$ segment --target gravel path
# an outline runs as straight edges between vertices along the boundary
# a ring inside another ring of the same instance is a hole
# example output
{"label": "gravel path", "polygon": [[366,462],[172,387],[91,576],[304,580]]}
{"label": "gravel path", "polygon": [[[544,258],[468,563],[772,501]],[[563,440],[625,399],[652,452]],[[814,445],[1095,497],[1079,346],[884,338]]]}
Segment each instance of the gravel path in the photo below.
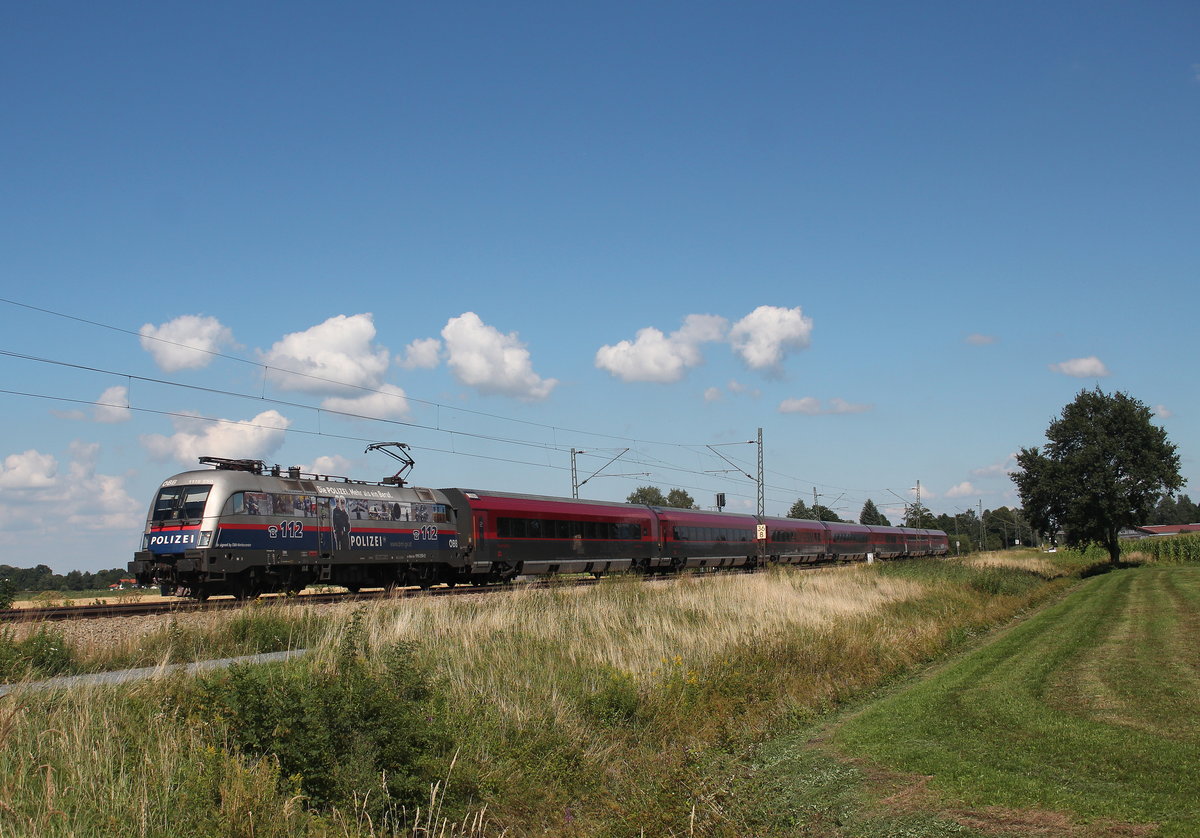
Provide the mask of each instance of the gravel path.
{"label": "gravel path", "polygon": [[41,691],[49,689],[106,684],[117,684],[165,675],[175,671],[184,671],[190,674],[225,667],[235,663],[269,663],[282,661],[305,654],[308,650],[291,650],[287,651],[172,665],[140,668],[84,675],[58,677],[36,682],[29,682],[17,685],[0,685],[0,696],[19,691]]}

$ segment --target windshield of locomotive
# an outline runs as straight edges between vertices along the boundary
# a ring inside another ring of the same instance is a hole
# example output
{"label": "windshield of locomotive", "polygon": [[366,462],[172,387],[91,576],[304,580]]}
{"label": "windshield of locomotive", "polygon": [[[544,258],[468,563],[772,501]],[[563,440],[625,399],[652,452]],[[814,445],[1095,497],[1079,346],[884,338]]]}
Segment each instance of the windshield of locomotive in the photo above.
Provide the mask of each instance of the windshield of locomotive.
{"label": "windshield of locomotive", "polygon": [[183,522],[189,520],[197,520],[202,517],[205,505],[211,489],[211,485],[187,485],[165,487],[161,488],[155,501],[151,517],[152,523]]}

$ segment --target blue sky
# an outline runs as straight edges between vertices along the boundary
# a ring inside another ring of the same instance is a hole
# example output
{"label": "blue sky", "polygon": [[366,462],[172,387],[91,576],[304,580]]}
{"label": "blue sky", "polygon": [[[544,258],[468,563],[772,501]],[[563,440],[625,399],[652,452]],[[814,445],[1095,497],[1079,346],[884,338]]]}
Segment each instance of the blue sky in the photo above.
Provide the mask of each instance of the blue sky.
{"label": "blue sky", "polygon": [[723,490],[731,509],[753,511],[756,487],[707,446],[754,474],[756,429],[764,429],[768,515],[813,496],[854,518],[868,496],[892,514],[920,480],[923,501],[936,512],[1014,504],[1011,454],[1042,442],[1046,426],[1082,387],[1125,391],[1152,407],[1178,448],[1194,495],[1200,437],[1191,312],[1199,300],[1200,5],[1091,1],[1041,3],[396,3],[20,4],[6,10],[0,33],[0,277],[0,563],[90,569],[124,565],[137,545],[146,508],[159,482],[205,455],[248,457],[372,480],[391,472],[391,460],[362,450],[375,439],[410,443],[417,483],[570,495],[570,448],[578,448],[580,480],[630,448],[581,490],[582,497],[622,499],[639,484],[686,488],[705,507]]}

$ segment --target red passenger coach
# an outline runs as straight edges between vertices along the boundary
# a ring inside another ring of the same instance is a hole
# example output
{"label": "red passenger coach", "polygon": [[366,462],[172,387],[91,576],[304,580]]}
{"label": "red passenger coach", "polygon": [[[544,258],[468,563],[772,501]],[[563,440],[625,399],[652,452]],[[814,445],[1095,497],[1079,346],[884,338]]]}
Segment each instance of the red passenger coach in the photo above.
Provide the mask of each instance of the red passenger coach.
{"label": "red passenger coach", "polygon": [[814,520],[785,518],[787,519],[767,519],[766,523],[768,531],[765,552],[770,559],[782,564],[795,564],[826,561],[827,530],[823,524]]}
{"label": "red passenger coach", "polygon": [[657,567],[659,534],[657,519],[648,507],[623,503],[576,500],[475,490],[444,489],[444,494],[461,510],[469,510],[469,531],[460,514],[460,532],[469,532],[471,574],[476,577],[508,578],[515,575],[600,572]]}
{"label": "red passenger coach", "polygon": [[758,549],[756,539],[757,521],[747,516],[730,513],[719,513],[673,508],[654,507],[654,511],[662,528],[665,565],[674,568],[731,567],[758,564]]}

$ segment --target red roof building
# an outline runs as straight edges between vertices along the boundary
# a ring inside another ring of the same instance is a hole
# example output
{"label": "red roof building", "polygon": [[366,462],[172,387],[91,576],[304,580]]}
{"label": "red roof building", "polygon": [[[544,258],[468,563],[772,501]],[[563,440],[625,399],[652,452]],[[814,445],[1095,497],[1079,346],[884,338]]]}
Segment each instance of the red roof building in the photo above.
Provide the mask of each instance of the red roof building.
{"label": "red roof building", "polygon": [[1200,523],[1194,524],[1152,525],[1141,526],[1136,529],[1149,535],[1156,536],[1176,535],[1181,533],[1200,532]]}

